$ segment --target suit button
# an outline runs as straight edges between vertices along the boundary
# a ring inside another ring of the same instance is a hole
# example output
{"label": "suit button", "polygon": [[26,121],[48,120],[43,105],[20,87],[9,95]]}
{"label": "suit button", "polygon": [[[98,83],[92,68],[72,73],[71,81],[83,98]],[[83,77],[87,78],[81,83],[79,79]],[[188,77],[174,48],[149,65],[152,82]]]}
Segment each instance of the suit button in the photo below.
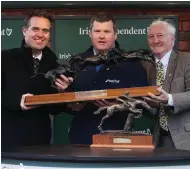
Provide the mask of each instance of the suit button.
{"label": "suit button", "polygon": [[93,82],[96,83],[96,81]]}

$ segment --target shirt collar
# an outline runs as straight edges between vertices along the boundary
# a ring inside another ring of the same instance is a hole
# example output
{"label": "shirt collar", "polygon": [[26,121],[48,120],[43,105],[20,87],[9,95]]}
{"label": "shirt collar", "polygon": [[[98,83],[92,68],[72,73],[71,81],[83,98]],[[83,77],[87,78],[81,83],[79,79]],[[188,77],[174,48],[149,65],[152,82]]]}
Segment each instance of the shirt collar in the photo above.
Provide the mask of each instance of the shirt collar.
{"label": "shirt collar", "polygon": [[98,54],[98,52],[93,46],[93,54],[96,55]]}
{"label": "shirt collar", "polygon": [[161,58],[163,59],[159,60],[156,56],[156,64],[158,61],[162,61],[161,62],[165,68],[166,65],[167,67],[171,54],[172,50],[169,51],[164,55],[165,56]]}
{"label": "shirt collar", "polygon": [[38,56],[34,56],[33,54],[33,58],[38,58],[40,61],[42,57],[42,51]]}

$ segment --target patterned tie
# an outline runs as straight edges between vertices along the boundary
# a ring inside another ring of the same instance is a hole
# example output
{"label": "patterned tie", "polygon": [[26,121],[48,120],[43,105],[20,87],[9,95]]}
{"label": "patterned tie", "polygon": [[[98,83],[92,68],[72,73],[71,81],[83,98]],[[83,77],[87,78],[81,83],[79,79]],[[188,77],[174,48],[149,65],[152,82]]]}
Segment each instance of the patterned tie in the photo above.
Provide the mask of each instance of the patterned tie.
{"label": "patterned tie", "polygon": [[[164,72],[163,65],[160,60],[159,62],[158,60],[156,67],[157,65],[157,71],[156,80],[156,84],[159,86],[163,86],[164,82]],[[167,122],[167,118],[169,117],[165,114],[164,109],[164,107],[162,106],[160,106],[160,119],[159,117],[160,126],[166,131],[168,131]]]}
{"label": "patterned tie", "polygon": [[37,58],[33,58],[34,68],[34,72],[35,74],[38,73],[40,60]]}

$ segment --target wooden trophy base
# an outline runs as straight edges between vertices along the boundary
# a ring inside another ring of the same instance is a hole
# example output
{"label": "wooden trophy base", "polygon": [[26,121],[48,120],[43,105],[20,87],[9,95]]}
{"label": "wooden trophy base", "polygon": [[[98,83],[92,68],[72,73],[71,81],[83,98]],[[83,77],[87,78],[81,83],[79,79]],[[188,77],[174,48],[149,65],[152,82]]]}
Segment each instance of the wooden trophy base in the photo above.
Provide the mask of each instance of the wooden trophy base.
{"label": "wooden trophy base", "polygon": [[153,143],[153,136],[149,135],[132,134],[112,133],[107,133],[105,134],[99,134],[93,135],[93,144],[89,147],[94,148],[114,148],[123,149],[121,148],[130,149],[143,149],[154,150],[155,148],[154,144]]}
{"label": "wooden trophy base", "polygon": [[158,86],[147,86],[145,87],[140,87],[128,88],[114,89],[96,90],[90,91],[70,92],[54,94],[35,95],[33,96],[26,96],[25,101],[25,105],[27,106],[36,105],[51,104],[68,102],[68,103],[72,102],[87,101],[91,100],[108,99],[113,99],[125,94],[127,91],[129,94],[129,96],[134,97],[138,97],[147,96],[149,91],[150,92],[156,95],[157,95],[161,94],[157,91]]}

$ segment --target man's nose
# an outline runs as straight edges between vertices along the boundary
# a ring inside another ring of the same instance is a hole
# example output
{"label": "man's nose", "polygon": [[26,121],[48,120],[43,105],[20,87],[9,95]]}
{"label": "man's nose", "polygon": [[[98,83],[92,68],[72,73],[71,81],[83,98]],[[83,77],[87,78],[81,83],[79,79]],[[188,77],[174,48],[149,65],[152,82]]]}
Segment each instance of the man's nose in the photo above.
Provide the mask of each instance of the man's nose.
{"label": "man's nose", "polygon": [[153,41],[154,43],[158,43],[159,42],[159,38],[156,37],[158,36],[154,36]]}
{"label": "man's nose", "polygon": [[43,33],[40,29],[37,33],[37,36],[42,37],[43,37]]}
{"label": "man's nose", "polygon": [[105,38],[105,33],[101,32],[100,34],[100,38],[103,38],[101,39]]}

